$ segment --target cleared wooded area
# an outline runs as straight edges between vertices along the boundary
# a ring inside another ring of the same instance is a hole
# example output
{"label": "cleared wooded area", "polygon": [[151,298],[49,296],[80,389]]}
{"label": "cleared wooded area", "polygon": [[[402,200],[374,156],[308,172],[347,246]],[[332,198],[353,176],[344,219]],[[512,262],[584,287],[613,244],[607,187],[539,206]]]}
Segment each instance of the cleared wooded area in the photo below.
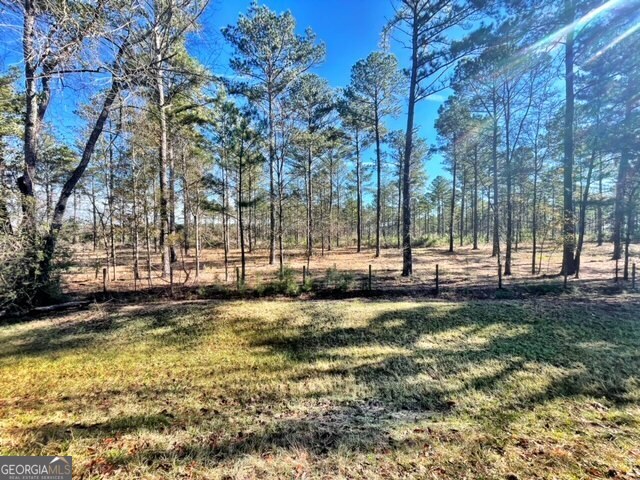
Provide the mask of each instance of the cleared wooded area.
{"label": "cleared wooded area", "polygon": [[0,455],[72,455],[74,478],[175,479],[563,479],[640,479],[640,228],[640,0],[0,0]]}
{"label": "cleared wooded area", "polygon": [[[530,260],[533,248],[521,245],[513,255],[512,276],[502,278],[502,293],[499,288],[500,274],[491,253],[491,246],[483,245],[476,249],[469,245],[459,247],[454,255],[443,245],[426,248],[414,248],[413,274],[409,279],[401,275],[401,251],[394,248],[382,249],[380,256],[376,258],[374,249],[357,252],[355,247],[340,247],[317,257],[308,265],[306,251],[289,249],[286,259],[284,280],[279,271],[268,265],[268,250],[258,251],[245,255],[245,281],[240,283],[241,254],[239,250],[230,249],[226,256],[217,249],[203,249],[201,253],[199,275],[195,277],[195,263],[193,258],[187,257],[179,260],[174,275],[173,297],[177,298],[240,293],[247,297],[276,294],[313,296],[317,294],[369,294],[369,290],[375,290],[377,295],[399,295],[435,296],[436,270],[438,265],[439,295],[467,297],[481,296],[491,298],[516,292],[520,295],[528,290],[533,294],[538,290],[543,293],[546,287],[560,292],[564,286],[564,277],[556,275],[562,263],[562,249],[557,246],[548,252],[541,250],[535,274],[531,273]],[[62,277],[65,291],[71,296],[80,298],[103,293],[106,286],[107,294],[118,295],[149,292],[171,294],[171,287],[158,270],[151,270],[150,278],[144,266],[140,268],[140,278],[135,278],[130,250],[121,250],[118,256],[121,264],[107,270],[104,276],[102,264],[91,251],[79,252],[74,255],[75,263]],[[611,259],[609,243],[599,247],[594,244],[585,244],[585,255],[579,279],[567,278],[567,287],[576,291],[634,291],[632,279],[623,282],[623,264]],[[160,254],[153,256],[152,264],[159,264]],[[637,255],[632,248],[632,258]]]}
{"label": "cleared wooded area", "polygon": [[[301,31],[291,11],[279,12],[254,2],[217,33],[226,67],[206,64],[195,48],[211,35],[208,14],[215,8],[196,0],[162,0],[121,5],[119,1],[65,7],[66,2],[30,0],[22,4],[2,3],[7,38],[17,47],[9,52],[23,68],[5,68],[0,85],[3,115],[0,208],[0,308],[14,312],[62,300],[59,280],[74,263],[108,270],[104,280],[135,276],[137,284],[178,286],[185,278],[213,280],[200,269],[223,255],[225,284],[237,277],[245,287],[250,276],[291,277],[286,267],[304,251],[307,272],[325,269],[324,254],[345,248],[374,249],[374,258],[394,256],[384,251],[395,248],[402,254],[393,270],[410,280],[420,261],[413,250],[447,243],[449,253],[490,244],[494,272],[520,278],[525,261],[532,275],[543,273],[579,278],[586,259],[585,244],[594,243],[618,262],[618,280],[632,281],[640,188],[638,89],[637,0],[533,2],[510,0],[476,2],[405,0],[389,4],[392,12],[380,34],[380,48],[353,63],[345,83],[336,86],[316,72],[331,59],[312,27]],[[437,118],[426,128],[422,123],[425,107]],[[261,264],[246,265],[265,252],[268,273]],[[561,264],[546,257],[561,250]],[[610,278],[612,267],[602,270],[603,280]],[[361,256],[347,261],[361,265]],[[399,52],[411,54],[399,62]]]}

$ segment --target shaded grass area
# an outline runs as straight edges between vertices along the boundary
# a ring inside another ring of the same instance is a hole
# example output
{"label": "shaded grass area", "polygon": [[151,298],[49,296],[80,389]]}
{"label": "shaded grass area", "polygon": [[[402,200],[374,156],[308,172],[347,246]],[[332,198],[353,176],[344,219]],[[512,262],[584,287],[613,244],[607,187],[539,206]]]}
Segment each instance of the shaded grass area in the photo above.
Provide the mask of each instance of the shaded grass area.
{"label": "shaded grass area", "polygon": [[360,299],[337,301],[246,301],[116,306],[0,327],[0,454],[72,454],[77,478],[448,478],[509,479],[520,478],[636,478],[640,473],[640,303],[629,297],[623,302],[579,303],[560,300],[460,302],[381,301]]}

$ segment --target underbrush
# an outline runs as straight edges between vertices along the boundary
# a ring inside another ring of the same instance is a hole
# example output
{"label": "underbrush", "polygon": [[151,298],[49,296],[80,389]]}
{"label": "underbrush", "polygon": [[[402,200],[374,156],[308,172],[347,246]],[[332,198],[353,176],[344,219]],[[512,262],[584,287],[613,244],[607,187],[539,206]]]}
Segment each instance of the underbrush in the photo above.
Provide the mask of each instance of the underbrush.
{"label": "underbrush", "polygon": [[296,272],[292,269],[288,267],[284,267],[278,274],[278,280],[264,284],[260,283],[256,286],[255,291],[258,296],[278,295],[295,296],[299,295],[301,292],[300,280],[296,278],[297,276]]}
{"label": "underbrush", "polygon": [[62,302],[67,298],[61,288],[61,274],[72,267],[70,246],[61,240],[57,249],[56,258],[51,267],[48,280],[40,279],[40,264],[44,254],[39,250],[34,251],[33,246],[28,244],[27,240],[17,235],[7,235],[0,232],[0,313],[5,312],[12,314],[18,314],[26,312],[33,307],[52,304]]}
{"label": "underbrush", "polygon": [[429,236],[423,236],[413,239],[411,243],[413,248],[429,248],[437,246],[441,243],[438,238],[433,237]]}
{"label": "underbrush", "polygon": [[339,271],[335,265],[327,270],[326,275],[326,284],[325,284],[327,288],[333,288],[339,291],[346,291],[352,289],[355,283],[355,278],[353,272]]}

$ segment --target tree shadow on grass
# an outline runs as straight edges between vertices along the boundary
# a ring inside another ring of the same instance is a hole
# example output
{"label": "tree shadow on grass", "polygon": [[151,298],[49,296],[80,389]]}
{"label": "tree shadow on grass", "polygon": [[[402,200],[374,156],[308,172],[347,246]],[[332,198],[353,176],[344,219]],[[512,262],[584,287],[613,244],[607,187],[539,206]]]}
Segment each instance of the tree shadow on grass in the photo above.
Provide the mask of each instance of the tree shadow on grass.
{"label": "tree shadow on grass", "polygon": [[[561,309],[538,312],[533,304],[522,307],[504,303],[499,305],[463,305],[444,311],[431,305],[422,305],[406,310],[382,313],[362,327],[343,327],[339,322],[323,321],[323,312],[310,304],[303,307],[316,322],[306,324],[293,333],[278,328],[262,329],[252,345],[285,355],[296,364],[305,366],[303,373],[289,378],[293,382],[318,377],[353,377],[371,393],[365,397],[330,402],[319,412],[311,412],[291,418],[274,419],[259,428],[220,439],[216,434],[181,446],[176,455],[181,459],[210,459],[226,461],[249,454],[266,454],[283,449],[302,449],[315,455],[325,456],[338,451],[378,452],[413,447],[394,438],[392,431],[402,423],[409,428],[419,419],[442,418],[464,414],[494,429],[508,429],[510,424],[537,407],[559,399],[597,399],[619,406],[635,401],[631,390],[640,370],[640,325],[630,316],[608,318],[606,310],[585,310],[569,314]],[[429,433],[446,442],[460,442],[459,433],[444,423]],[[547,369],[554,374],[530,389],[518,376],[542,376]],[[382,348],[382,353],[370,355],[370,361],[352,363],[354,352]],[[497,397],[478,408],[469,401],[479,394]],[[238,332],[247,332],[246,323],[260,320],[247,318],[240,324]],[[323,394],[309,392],[308,396],[321,403]],[[486,364],[496,365],[493,369],[475,370]]]}
{"label": "tree shadow on grass", "polygon": [[[216,436],[182,445],[177,454],[179,459],[227,461],[249,454],[265,454],[284,449],[300,449],[321,457],[340,451],[383,452],[415,447],[407,437],[397,439],[392,432],[401,424],[412,430],[418,420],[453,417],[464,413],[494,431],[507,431],[511,423],[540,406],[556,400],[594,398],[620,407],[634,400],[631,390],[640,370],[640,324],[630,316],[607,316],[607,310],[588,310],[571,313],[558,309],[539,312],[534,305],[518,306],[503,303],[496,305],[462,305],[445,311],[432,305],[422,305],[406,310],[383,313],[361,327],[346,327],[337,322],[323,322],[323,312],[311,304],[303,307],[316,322],[307,323],[293,334],[278,329],[262,331],[252,346],[269,349],[307,367],[299,377],[291,377],[292,382],[314,377],[353,377],[371,393],[364,398],[330,402],[322,411],[273,421],[263,427],[219,440]],[[428,432],[443,442],[463,442],[462,434],[441,421]],[[472,404],[479,394],[494,397],[492,401],[480,406]],[[373,349],[368,361],[353,362],[353,356]],[[528,389],[521,375],[537,377],[539,383]],[[487,436],[484,441],[493,444],[495,439]],[[539,378],[548,370],[551,378]],[[477,369],[490,364],[496,368]]]}
{"label": "tree shadow on grass", "polygon": [[[392,407],[442,410],[458,403],[469,393],[504,394],[496,404],[496,409],[528,410],[557,398],[584,396],[603,398],[614,403],[630,402],[629,387],[640,379],[640,326],[629,309],[621,319],[608,309],[576,308],[574,312],[561,308],[537,311],[534,304],[476,303],[460,305],[448,310],[425,304],[405,310],[382,313],[363,326],[345,327],[330,323],[307,323],[296,335],[283,337],[276,332],[273,336],[260,338],[255,344],[285,354],[293,361],[310,364],[321,362],[339,365],[319,374],[352,375],[372,392],[371,397]],[[531,391],[512,391],[527,384],[518,380],[520,374],[532,376],[545,369],[556,374]],[[391,351],[370,362],[351,362],[358,353],[387,347]],[[310,314],[311,318],[321,318],[321,311]]]}
{"label": "tree shadow on grass", "polygon": [[64,442],[73,439],[92,438],[109,438],[119,435],[142,430],[150,430],[159,431],[171,425],[174,417],[166,413],[119,416],[103,422],[86,423],[78,422],[71,423],[65,422],[48,422],[41,425],[36,428],[18,429],[10,433],[21,435],[28,434],[29,442],[38,445],[45,445],[51,442]]}
{"label": "tree shadow on grass", "polygon": [[[211,420],[208,413],[190,411],[174,417],[163,413],[142,415],[137,419],[119,416],[100,424],[78,425],[61,423],[33,429],[40,443],[68,439],[71,430],[95,441],[133,431],[146,430],[171,435],[172,429],[196,428],[200,433],[169,450],[145,449],[127,457],[124,463],[144,462],[153,466],[170,459],[186,465],[192,460],[214,464],[253,454],[268,455],[277,451],[301,449],[322,457],[341,451],[382,452],[414,447],[392,433],[401,424],[411,429],[419,420],[467,415],[481,425],[506,430],[510,424],[538,407],[557,400],[594,398],[621,407],[637,398],[640,367],[640,324],[634,316],[638,306],[607,307],[558,305],[516,304],[500,302],[461,304],[419,304],[392,312],[391,306],[369,320],[350,327],[342,322],[340,310],[328,310],[318,302],[307,302],[298,307],[309,320],[293,323],[290,318],[268,323],[257,316],[235,319],[231,327],[251,348],[269,355],[285,356],[293,366],[286,382],[293,383],[312,379],[331,380],[330,386],[353,381],[365,392],[341,398],[317,391],[265,396],[262,407],[284,402],[312,404],[308,411],[279,415],[256,415],[248,426],[241,429],[227,416]],[[200,336],[204,331],[184,332],[190,326],[182,317],[189,312],[176,308],[143,322],[142,332],[161,331],[169,342]],[[466,442],[457,431],[442,421],[429,435],[439,436],[441,442]],[[120,328],[117,324],[102,331],[111,332]],[[478,406],[477,398],[491,398]],[[229,391],[230,401],[238,393]]]}
{"label": "tree shadow on grass", "polygon": [[[116,308],[108,309],[104,312],[85,312],[74,315],[72,320],[65,320],[65,313],[49,317],[54,322],[43,327],[20,329],[15,333],[2,336],[0,347],[0,359],[16,356],[29,356],[52,355],[85,349],[100,348],[112,341],[131,341],[133,337],[147,341],[152,338],[159,346],[189,348],[199,341],[205,333],[216,327],[217,310],[218,304],[195,305],[189,304],[168,307],[143,309],[137,312],[122,311]],[[57,323],[59,318],[64,323]]]}

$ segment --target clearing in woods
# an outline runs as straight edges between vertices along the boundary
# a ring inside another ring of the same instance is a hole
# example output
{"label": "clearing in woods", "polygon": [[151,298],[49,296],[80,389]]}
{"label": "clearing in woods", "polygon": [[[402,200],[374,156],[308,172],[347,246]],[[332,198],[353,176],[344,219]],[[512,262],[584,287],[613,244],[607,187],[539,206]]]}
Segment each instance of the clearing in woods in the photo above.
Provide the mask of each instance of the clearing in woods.
{"label": "clearing in woods", "polygon": [[[327,271],[334,268],[340,273],[348,275],[348,282],[343,286],[350,291],[364,289],[370,264],[373,272],[373,288],[396,293],[425,291],[434,287],[435,265],[439,265],[442,293],[463,293],[470,289],[482,289],[493,293],[497,287],[498,279],[496,259],[491,257],[491,245],[482,245],[476,251],[469,245],[457,248],[454,254],[448,253],[446,247],[414,248],[414,275],[410,278],[401,277],[401,250],[394,248],[382,249],[380,258],[375,258],[372,248],[358,253],[354,247],[335,248],[322,254],[319,249],[310,261],[310,276],[319,286],[326,282]],[[174,282],[177,287],[219,286],[233,289],[236,283],[236,267],[240,266],[240,250],[230,250],[226,278],[223,253],[220,249],[204,249],[201,258],[202,269],[199,279],[195,280],[195,263],[192,251],[189,257],[180,256],[174,267]],[[538,255],[536,275],[531,273],[531,247],[524,244],[513,255],[513,276],[504,278],[504,287],[535,286],[556,276],[561,269],[562,249],[545,247],[542,253]],[[65,292],[76,295],[94,294],[102,291],[103,286],[101,269],[104,265],[104,251],[92,252],[86,245],[84,249],[77,249],[72,268],[63,276]],[[599,247],[592,243],[587,243],[583,254],[579,282],[569,279],[573,283],[586,288],[611,284],[615,276],[616,262],[611,259],[612,244],[605,244]],[[134,286],[131,250],[122,248],[118,253],[115,271],[110,265],[108,272],[108,288],[110,292],[127,292],[149,289],[145,257],[140,257],[140,278]],[[278,265],[269,265],[266,249],[246,254],[246,287],[254,290],[276,280]],[[303,266],[307,264],[306,256],[299,250],[287,251],[285,263],[296,281],[301,282]],[[152,267],[151,286],[168,288],[168,279],[161,279],[160,272]],[[636,245],[631,245],[631,263],[638,260],[640,253]],[[152,254],[152,265],[160,266],[160,254]],[[619,260],[619,276],[623,275],[623,260]]]}

